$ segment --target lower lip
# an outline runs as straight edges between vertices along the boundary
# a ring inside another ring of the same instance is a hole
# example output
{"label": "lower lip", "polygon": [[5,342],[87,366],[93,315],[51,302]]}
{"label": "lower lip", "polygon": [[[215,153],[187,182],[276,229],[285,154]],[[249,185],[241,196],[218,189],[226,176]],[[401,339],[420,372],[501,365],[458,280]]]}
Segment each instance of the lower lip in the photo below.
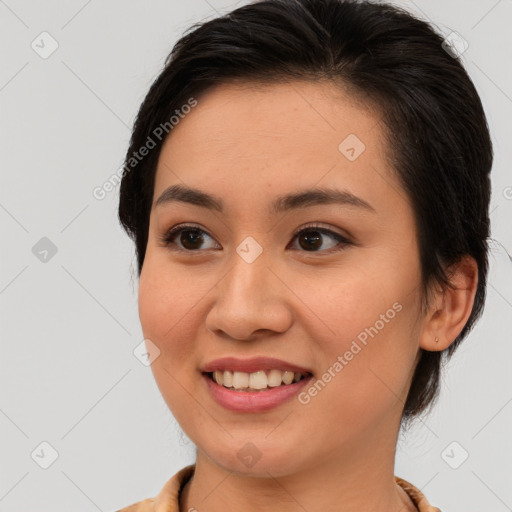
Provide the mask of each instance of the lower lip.
{"label": "lower lip", "polygon": [[313,378],[311,376],[294,383],[271,388],[266,391],[257,391],[253,392],[247,391],[235,391],[218,384],[211,379],[206,373],[202,375],[214,400],[220,405],[229,410],[239,412],[261,412],[270,410],[282,404],[298,394],[308,383]]}

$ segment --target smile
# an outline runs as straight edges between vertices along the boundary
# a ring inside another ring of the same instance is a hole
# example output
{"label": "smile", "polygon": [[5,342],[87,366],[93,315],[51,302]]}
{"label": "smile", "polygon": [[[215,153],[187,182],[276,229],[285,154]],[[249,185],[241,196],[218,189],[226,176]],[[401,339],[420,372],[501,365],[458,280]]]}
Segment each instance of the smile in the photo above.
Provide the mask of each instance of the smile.
{"label": "smile", "polygon": [[[241,386],[240,388],[226,387],[223,379],[223,384],[217,383],[214,379],[214,372],[202,374],[209,395],[217,404],[230,411],[241,413],[258,413],[268,411],[290,401],[301,392],[313,378],[312,374],[306,375],[298,374],[298,380],[294,381],[296,375],[292,372],[282,372],[278,370],[270,370],[267,378],[266,371],[252,372],[259,375],[255,378],[260,382],[252,385],[264,385],[263,374],[267,384],[265,388],[253,389],[244,382],[248,382],[251,374],[243,372],[218,371],[217,377],[228,375],[228,379],[232,377],[234,383]],[[277,382],[277,376],[282,374],[280,383],[275,386],[269,386],[267,381]],[[290,375],[292,379],[287,385],[283,380],[290,381]]]}
{"label": "smile", "polygon": [[269,370],[261,370],[249,373],[240,371],[220,370],[207,373],[208,376],[219,385],[229,389],[248,392],[252,391],[261,392],[275,387],[286,386],[310,376],[310,374],[301,372],[283,371],[275,369]]}

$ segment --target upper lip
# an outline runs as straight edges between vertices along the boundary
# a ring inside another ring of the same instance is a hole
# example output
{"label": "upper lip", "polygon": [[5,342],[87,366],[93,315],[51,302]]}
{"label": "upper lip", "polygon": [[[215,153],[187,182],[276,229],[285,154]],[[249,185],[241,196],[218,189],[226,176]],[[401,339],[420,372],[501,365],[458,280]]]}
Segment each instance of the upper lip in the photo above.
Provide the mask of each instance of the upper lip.
{"label": "upper lip", "polygon": [[261,370],[267,370],[275,369],[283,371],[291,371],[304,374],[313,374],[309,369],[276,358],[268,357],[255,357],[248,359],[241,359],[234,357],[223,357],[209,362],[201,369],[205,373],[222,370],[246,372],[251,373]]}

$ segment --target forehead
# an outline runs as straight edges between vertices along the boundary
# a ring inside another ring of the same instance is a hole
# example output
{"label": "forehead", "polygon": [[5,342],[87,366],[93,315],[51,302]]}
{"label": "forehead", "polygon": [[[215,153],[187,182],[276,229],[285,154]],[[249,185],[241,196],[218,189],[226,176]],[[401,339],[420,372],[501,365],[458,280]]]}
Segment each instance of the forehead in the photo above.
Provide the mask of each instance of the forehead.
{"label": "forehead", "polygon": [[272,84],[230,83],[218,85],[197,98],[197,105],[176,124],[163,145],[156,172],[154,198],[158,197],[170,184],[181,183],[191,186],[216,191],[221,195],[233,190],[233,183],[238,182],[245,191],[276,193],[294,188],[339,185],[367,196],[378,196],[384,187],[395,179],[387,162],[386,151],[385,128],[376,109],[362,102],[346,90],[330,82],[291,82]]}

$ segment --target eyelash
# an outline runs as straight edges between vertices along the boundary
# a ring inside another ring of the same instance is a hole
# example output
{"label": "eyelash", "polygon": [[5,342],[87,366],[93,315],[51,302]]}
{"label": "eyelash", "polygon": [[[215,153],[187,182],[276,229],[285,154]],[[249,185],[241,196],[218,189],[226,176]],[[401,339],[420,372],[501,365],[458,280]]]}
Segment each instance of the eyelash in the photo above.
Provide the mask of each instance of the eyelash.
{"label": "eyelash", "polygon": [[[348,239],[339,234],[316,223],[314,223],[300,228],[293,233],[293,241],[301,232],[316,231],[324,235],[328,235],[337,240],[338,244],[334,247],[328,250],[310,251],[301,251],[308,253],[331,253],[341,251],[348,245],[354,245]],[[169,248],[174,244],[176,247],[171,250],[188,253],[199,253],[202,249],[194,250],[185,249],[177,247],[173,240],[184,231],[196,231],[207,235],[213,239],[210,235],[199,226],[194,224],[181,224],[170,229],[162,236],[159,239],[162,245]]]}

